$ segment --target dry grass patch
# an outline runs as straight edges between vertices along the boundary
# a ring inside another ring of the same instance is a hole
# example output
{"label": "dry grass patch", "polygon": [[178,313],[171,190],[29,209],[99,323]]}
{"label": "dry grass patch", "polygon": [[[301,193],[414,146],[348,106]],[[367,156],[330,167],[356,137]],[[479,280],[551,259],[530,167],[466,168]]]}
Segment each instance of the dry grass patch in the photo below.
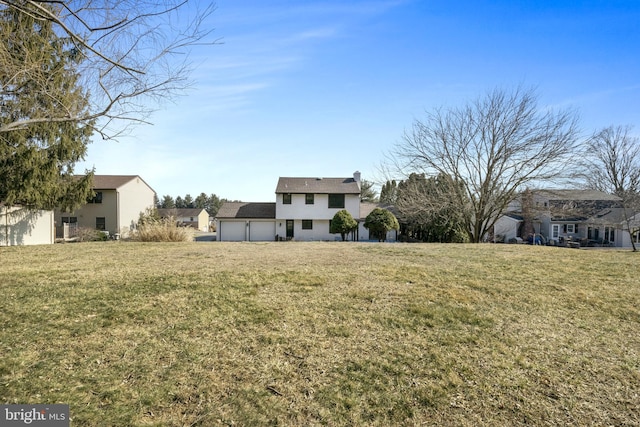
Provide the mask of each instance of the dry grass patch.
{"label": "dry grass patch", "polygon": [[150,217],[146,217],[144,222],[138,225],[137,229],[131,233],[131,240],[142,242],[189,242],[193,241],[195,233],[193,228],[189,227],[181,227],[177,225],[175,218],[171,217],[159,219]]}
{"label": "dry grass patch", "polygon": [[73,425],[514,425],[640,425],[640,338],[637,332],[640,320],[637,254],[619,251],[584,251],[513,245],[420,245],[329,243],[152,243],[110,242],[0,249],[3,266],[0,307],[0,399],[5,403],[70,403]]}

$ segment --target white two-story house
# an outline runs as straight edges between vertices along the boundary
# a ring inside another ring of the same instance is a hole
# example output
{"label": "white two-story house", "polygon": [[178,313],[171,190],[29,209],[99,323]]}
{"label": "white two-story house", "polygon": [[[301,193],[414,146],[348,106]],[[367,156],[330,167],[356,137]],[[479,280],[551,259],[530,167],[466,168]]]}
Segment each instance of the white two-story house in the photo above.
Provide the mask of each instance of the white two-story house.
{"label": "white two-story house", "polygon": [[280,178],[276,190],[276,234],[280,237],[287,239],[306,240],[334,240],[336,235],[330,233],[330,223],[335,214],[339,211],[345,209],[357,220],[360,218],[360,173],[356,172],[352,178]]}
{"label": "white two-story house", "polygon": [[363,209],[360,201],[361,185],[361,172],[355,172],[351,178],[280,177],[276,187],[276,203],[260,203],[226,202],[219,211],[217,217],[217,241],[253,241],[296,240],[302,241],[323,240],[339,240],[341,236],[330,233],[330,223],[336,213],[345,208],[360,225],[355,234],[355,240],[368,240],[368,231],[362,226],[364,219],[361,215],[362,211],[368,213],[372,209]]}

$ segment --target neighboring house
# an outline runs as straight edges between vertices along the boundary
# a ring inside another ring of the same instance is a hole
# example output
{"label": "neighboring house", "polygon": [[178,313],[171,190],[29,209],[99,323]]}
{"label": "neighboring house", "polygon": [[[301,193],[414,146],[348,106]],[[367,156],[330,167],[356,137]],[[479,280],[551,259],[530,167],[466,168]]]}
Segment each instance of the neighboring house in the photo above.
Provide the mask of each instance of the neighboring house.
{"label": "neighboring house", "polygon": [[[596,246],[631,247],[631,242],[626,223],[620,203],[620,198],[614,195],[594,190],[538,190],[533,192],[532,202],[529,208],[531,225],[536,233],[541,235],[551,244],[557,244],[564,245],[568,242],[576,242],[582,245]],[[526,241],[528,237],[523,227],[527,219],[526,209],[518,202],[514,202],[510,207],[509,211],[499,218],[494,227],[494,241],[508,241],[515,238],[521,238]],[[633,238],[637,240],[640,236],[636,234]]]}
{"label": "neighboring house", "polygon": [[119,235],[123,237],[136,228],[141,214],[154,207],[155,192],[139,175],[94,175],[94,189],[95,196],[80,208],[72,212],[62,212],[56,209],[55,216],[55,224],[62,229],[66,223],[81,228],[95,229],[108,232],[112,235]]}
{"label": "neighboring house", "polygon": [[55,240],[55,231],[54,212],[45,210],[34,210],[24,209],[18,206],[8,207],[0,204],[0,246],[30,245],[45,244],[53,244]]}
{"label": "neighboring house", "polygon": [[[499,243],[506,243],[522,237],[522,230],[521,230],[524,218],[520,213],[512,212],[507,212],[498,219],[494,225],[494,242]],[[539,225],[535,232],[540,233]]]}
{"label": "neighboring house", "polygon": [[160,218],[174,218],[179,226],[188,226],[196,229],[200,231],[208,231],[209,227],[209,215],[205,209],[199,208],[179,208],[165,209],[161,208],[157,210]]}
{"label": "neighboring house", "polygon": [[[296,240],[306,241],[317,240],[340,240],[340,235],[330,233],[330,222],[338,211],[345,209],[358,221],[364,223],[364,218],[361,210],[360,193],[360,172],[355,172],[351,178],[320,178],[280,177],[276,187],[276,203],[250,203],[228,202],[223,204],[217,216],[217,241],[251,241]],[[368,240],[368,231],[360,225],[355,233],[356,240]],[[390,240],[395,240],[395,234],[392,234]]]}

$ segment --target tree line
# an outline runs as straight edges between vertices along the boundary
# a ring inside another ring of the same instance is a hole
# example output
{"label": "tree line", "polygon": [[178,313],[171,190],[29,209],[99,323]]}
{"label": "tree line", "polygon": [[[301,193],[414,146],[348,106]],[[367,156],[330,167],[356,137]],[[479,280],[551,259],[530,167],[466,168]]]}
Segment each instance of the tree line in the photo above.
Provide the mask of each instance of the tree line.
{"label": "tree line", "polygon": [[[6,206],[19,205],[28,209],[72,209],[84,203],[92,194],[92,169],[78,175],[73,168],[84,157],[93,134],[105,139],[117,138],[133,124],[144,123],[156,100],[173,97],[189,85],[188,52],[193,45],[205,43],[211,30],[203,26],[213,7],[207,6],[200,10],[183,1],[147,2],[128,0],[57,2],[0,0],[0,125],[0,201]],[[486,239],[500,215],[526,188],[581,186],[619,195],[629,233],[639,230],[635,216],[640,210],[640,143],[630,126],[613,125],[586,134],[580,129],[577,111],[569,109],[553,109],[540,104],[537,91],[517,86],[514,90],[494,89],[458,107],[436,108],[417,119],[388,152],[381,166],[389,178],[381,190],[381,201],[394,204],[405,232],[419,240],[480,242]],[[214,215],[220,206],[214,197],[200,195],[191,202],[186,195],[172,201],[175,206],[201,206]],[[362,201],[377,201],[375,192],[366,192],[364,184]],[[171,206],[170,200],[162,199],[160,206]]]}
{"label": "tree line", "polygon": [[214,193],[208,195],[203,192],[194,198],[189,194],[187,194],[183,197],[178,195],[175,199],[169,195],[165,195],[160,199],[156,199],[156,207],[159,209],[173,209],[192,208],[205,209],[209,215],[215,217],[223,203],[229,201],[228,199],[220,198]]}

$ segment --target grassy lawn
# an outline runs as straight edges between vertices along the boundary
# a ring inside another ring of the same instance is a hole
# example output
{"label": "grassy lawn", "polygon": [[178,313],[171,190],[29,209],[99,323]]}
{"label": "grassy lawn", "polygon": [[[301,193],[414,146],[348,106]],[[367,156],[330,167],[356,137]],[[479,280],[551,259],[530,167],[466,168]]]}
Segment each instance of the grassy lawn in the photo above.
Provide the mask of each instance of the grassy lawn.
{"label": "grassy lawn", "polygon": [[69,403],[73,426],[342,425],[454,425],[458,426],[567,425],[640,425],[640,255],[627,251],[569,249],[515,245],[428,245],[333,243],[189,243],[173,244],[106,242],[33,247],[0,248],[0,403]]}

